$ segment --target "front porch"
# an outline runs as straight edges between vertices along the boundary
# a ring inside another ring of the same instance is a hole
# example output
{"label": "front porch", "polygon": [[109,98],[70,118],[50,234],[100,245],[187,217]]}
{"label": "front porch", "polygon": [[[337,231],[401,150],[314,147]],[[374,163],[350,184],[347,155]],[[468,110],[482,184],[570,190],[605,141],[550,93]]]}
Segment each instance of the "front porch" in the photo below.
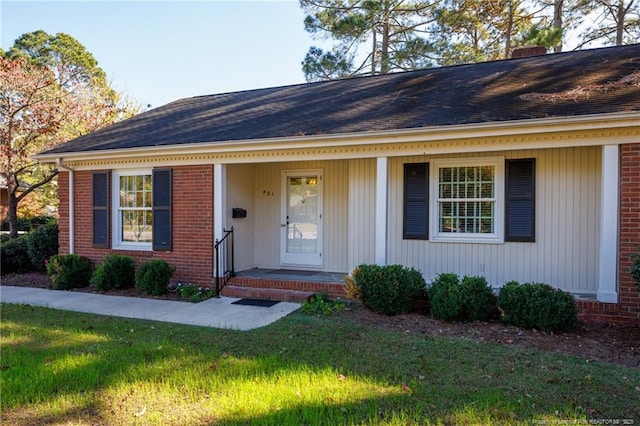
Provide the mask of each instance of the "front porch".
{"label": "front porch", "polygon": [[344,291],[344,277],[346,273],[281,269],[253,268],[239,272],[231,278],[221,292],[222,295],[232,297],[250,298],[296,302],[301,302],[305,301],[314,294],[324,293],[330,298],[335,299],[339,298],[343,299],[347,296]]}

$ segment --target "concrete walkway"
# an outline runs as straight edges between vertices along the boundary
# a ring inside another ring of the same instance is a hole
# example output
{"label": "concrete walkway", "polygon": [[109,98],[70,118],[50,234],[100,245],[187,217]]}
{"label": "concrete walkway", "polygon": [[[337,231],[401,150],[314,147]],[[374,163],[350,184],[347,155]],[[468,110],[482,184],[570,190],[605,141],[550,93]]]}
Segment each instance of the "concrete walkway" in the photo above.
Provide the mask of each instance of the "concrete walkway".
{"label": "concrete walkway", "polygon": [[197,303],[104,295],[78,292],[22,287],[0,286],[0,303],[25,304],[64,310],[96,314],[167,322],[239,330],[249,330],[268,325],[298,309],[300,303],[280,302],[271,307],[248,306],[231,304],[238,298],[223,297],[210,299]]}

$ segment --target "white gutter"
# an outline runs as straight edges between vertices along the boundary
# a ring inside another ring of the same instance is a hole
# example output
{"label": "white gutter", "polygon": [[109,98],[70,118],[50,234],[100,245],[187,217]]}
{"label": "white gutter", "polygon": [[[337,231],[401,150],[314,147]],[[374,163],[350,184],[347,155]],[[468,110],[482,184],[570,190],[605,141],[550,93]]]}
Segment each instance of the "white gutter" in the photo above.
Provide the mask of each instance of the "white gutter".
{"label": "white gutter", "polygon": [[[411,142],[431,142],[525,135],[534,133],[543,134],[596,130],[610,130],[628,127],[637,127],[640,111],[631,112],[600,114],[565,117],[555,117],[536,119],[425,127],[420,128],[323,135],[296,136],[245,140],[221,141],[195,141],[173,145],[72,152],[63,153],[68,161],[90,161],[99,158],[103,160],[124,158],[131,159],[156,155],[191,155],[261,151],[268,152],[284,149],[342,148],[347,144],[355,147],[376,144],[395,144]],[[49,162],[57,159],[60,153],[44,154],[32,156],[40,162]]]}
{"label": "white gutter", "polygon": [[74,254],[75,249],[74,245],[75,235],[75,221],[74,206],[75,202],[74,197],[74,169],[68,166],[63,162],[62,158],[58,157],[56,160],[57,167],[63,169],[67,170],[69,173],[69,254]]}

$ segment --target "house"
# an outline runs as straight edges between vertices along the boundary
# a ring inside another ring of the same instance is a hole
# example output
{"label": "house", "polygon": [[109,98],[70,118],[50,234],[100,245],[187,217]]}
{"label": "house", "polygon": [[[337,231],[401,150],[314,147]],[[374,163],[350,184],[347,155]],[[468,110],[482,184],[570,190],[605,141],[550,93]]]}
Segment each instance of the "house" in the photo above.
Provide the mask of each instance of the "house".
{"label": "house", "polygon": [[262,268],[345,273],[362,263],[401,264],[420,269],[428,282],[442,272],[485,276],[496,289],[509,280],[544,282],[577,295],[582,319],[640,322],[640,297],[628,272],[629,257],[640,245],[640,44],[365,77],[180,99],[36,155],[40,161],[59,164],[60,251],[82,254],[97,262],[109,252],[125,253],[138,259],[163,258],[176,267],[176,279],[212,285],[214,245],[233,225],[235,270]]}

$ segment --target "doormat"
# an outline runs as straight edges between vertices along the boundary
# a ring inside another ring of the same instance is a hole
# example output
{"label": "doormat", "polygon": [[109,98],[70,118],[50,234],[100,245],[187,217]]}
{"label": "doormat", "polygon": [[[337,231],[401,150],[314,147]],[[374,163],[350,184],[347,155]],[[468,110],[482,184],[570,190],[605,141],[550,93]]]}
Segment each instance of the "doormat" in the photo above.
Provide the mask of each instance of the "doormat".
{"label": "doormat", "polygon": [[233,302],[230,304],[239,305],[255,306],[264,307],[271,307],[280,302],[278,301],[268,300],[262,299],[258,299],[244,298]]}
{"label": "doormat", "polygon": [[292,270],[282,269],[278,269],[276,270],[270,270],[266,273],[269,274],[290,275],[309,276],[317,274],[317,271],[310,271]]}

